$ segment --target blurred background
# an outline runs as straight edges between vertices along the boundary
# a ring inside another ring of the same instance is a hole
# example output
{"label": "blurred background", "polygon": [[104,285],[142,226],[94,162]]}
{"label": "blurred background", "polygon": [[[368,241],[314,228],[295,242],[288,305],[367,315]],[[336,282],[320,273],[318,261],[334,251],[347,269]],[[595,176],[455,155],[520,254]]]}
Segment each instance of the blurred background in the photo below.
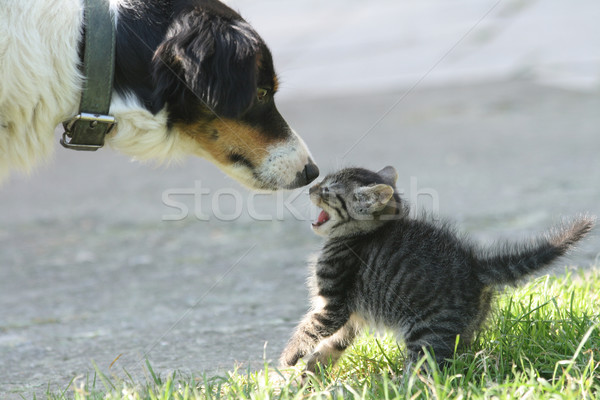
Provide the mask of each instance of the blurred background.
{"label": "blurred background", "polygon": [[[541,231],[565,217],[581,212],[600,213],[600,5],[594,0],[563,1],[489,0],[442,1],[270,0],[239,0],[227,2],[250,22],[271,48],[281,83],[277,99],[281,113],[308,144],[323,174],[350,165],[378,169],[391,164],[399,171],[398,189],[419,208],[456,221],[462,230],[484,244],[506,239],[518,240]],[[270,195],[252,195],[205,160],[193,159],[169,167],[135,163],[107,148],[93,154],[70,152],[58,146],[58,129],[56,153],[31,176],[14,175],[0,190],[0,392],[3,398],[65,387],[73,377],[93,372],[92,359],[103,372],[123,376],[123,370],[142,377],[145,358],[162,374],[172,371],[220,373],[238,365],[254,368],[277,357],[298,319],[307,309],[305,258],[319,247],[320,240],[310,232],[310,219],[316,215],[308,200],[307,189]],[[566,265],[584,269],[596,264],[600,248],[599,236],[595,233],[555,270],[563,274]],[[197,196],[199,187],[210,192]]]}

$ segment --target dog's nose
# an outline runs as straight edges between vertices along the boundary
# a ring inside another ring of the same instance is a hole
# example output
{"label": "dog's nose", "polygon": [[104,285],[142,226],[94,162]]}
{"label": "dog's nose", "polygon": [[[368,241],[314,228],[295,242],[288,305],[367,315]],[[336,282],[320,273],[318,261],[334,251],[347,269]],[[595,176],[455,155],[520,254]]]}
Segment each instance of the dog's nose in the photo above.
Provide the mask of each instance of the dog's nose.
{"label": "dog's nose", "polygon": [[302,170],[297,172],[295,180],[285,188],[289,189],[293,189],[305,186],[310,183],[317,178],[319,174],[319,170],[317,166],[310,159],[308,163]]}
{"label": "dog's nose", "polygon": [[303,171],[303,176],[305,180],[305,185],[310,183],[314,180],[319,176],[319,170],[317,166],[311,161],[310,161],[305,167]]}

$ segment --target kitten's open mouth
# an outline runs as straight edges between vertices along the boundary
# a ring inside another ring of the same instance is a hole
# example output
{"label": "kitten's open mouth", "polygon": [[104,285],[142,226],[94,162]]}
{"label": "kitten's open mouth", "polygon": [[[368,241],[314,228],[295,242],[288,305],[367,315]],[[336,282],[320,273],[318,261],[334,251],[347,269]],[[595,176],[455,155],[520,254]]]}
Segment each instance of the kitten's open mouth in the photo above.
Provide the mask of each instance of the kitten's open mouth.
{"label": "kitten's open mouth", "polygon": [[313,223],[312,224],[313,227],[318,227],[322,225],[327,222],[330,218],[329,214],[326,211],[322,210],[318,217],[317,221]]}

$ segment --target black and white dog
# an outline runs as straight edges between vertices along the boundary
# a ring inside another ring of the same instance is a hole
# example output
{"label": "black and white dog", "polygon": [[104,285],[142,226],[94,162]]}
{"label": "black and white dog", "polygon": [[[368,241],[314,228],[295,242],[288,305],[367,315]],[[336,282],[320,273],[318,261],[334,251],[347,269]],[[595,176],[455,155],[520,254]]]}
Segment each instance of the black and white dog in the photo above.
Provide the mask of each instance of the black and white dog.
{"label": "black and white dog", "polygon": [[[305,144],[288,125],[276,109],[273,97],[278,87],[270,51],[252,27],[230,8],[216,0],[108,0],[116,22],[116,45],[115,78],[110,114],[116,117],[118,124],[105,140],[114,149],[142,160],[170,161],[191,154],[207,158],[231,176],[251,188],[271,190],[304,186],[316,178],[319,173]],[[49,154],[54,146],[54,129],[62,121],[77,113],[82,85],[79,50],[82,40],[83,0],[3,0],[0,15],[0,181],[12,169],[30,170],[37,160]]]}

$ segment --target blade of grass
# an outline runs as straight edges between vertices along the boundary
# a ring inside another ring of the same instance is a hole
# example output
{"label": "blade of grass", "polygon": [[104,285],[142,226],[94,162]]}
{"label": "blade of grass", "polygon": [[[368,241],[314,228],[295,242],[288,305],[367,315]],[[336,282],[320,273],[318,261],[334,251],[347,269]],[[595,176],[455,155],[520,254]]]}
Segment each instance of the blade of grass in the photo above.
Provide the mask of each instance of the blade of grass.
{"label": "blade of grass", "polygon": [[162,382],[159,376],[155,374],[155,373],[148,359],[146,359],[145,362],[149,372],[151,372],[150,373],[155,384],[155,385],[160,386],[162,385]]}

